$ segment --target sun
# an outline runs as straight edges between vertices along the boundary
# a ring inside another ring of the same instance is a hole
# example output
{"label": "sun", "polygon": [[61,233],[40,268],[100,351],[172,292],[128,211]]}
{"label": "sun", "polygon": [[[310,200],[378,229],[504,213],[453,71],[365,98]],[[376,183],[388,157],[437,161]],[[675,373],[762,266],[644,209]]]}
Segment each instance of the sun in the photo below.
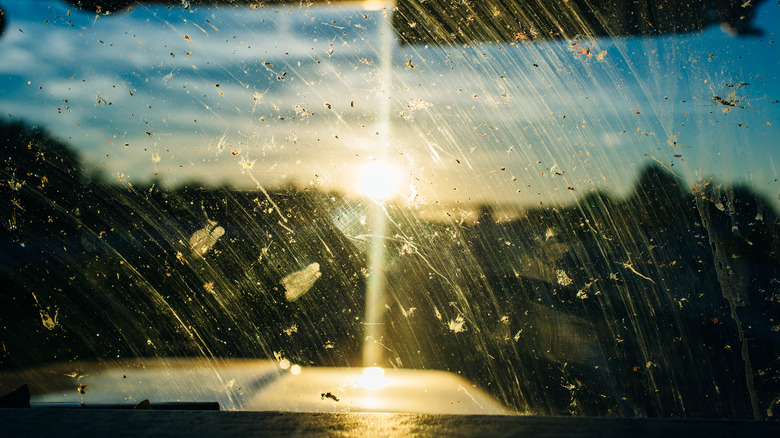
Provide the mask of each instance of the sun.
{"label": "sun", "polygon": [[359,194],[378,200],[384,200],[390,198],[399,193],[399,188],[401,180],[401,173],[397,168],[388,163],[381,161],[372,161],[364,166],[358,171],[356,183],[356,188]]}

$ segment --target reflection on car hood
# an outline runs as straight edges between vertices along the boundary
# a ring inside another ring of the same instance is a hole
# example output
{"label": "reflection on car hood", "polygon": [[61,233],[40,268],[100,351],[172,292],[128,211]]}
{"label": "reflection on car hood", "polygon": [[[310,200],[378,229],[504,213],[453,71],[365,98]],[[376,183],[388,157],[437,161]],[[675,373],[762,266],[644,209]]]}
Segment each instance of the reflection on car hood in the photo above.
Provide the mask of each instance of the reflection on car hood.
{"label": "reflection on car hood", "polygon": [[110,366],[83,364],[43,368],[14,377],[13,382],[6,380],[2,386],[5,390],[34,378],[31,403],[34,408],[59,403],[90,406],[126,403],[130,405],[149,400],[153,403],[218,401],[223,410],[310,412],[397,412],[443,414],[507,414],[512,413],[498,402],[462,377],[444,371],[367,368],[303,367],[269,360],[241,360],[215,361],[195,359],[150,359]]}

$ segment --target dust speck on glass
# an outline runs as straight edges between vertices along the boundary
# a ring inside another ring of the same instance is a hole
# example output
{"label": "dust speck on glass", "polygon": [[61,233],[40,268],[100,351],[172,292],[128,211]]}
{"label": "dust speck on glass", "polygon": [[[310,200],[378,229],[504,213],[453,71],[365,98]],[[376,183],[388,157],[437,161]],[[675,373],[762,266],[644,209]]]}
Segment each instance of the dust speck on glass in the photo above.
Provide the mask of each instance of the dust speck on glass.
{"label": "dust speck on glass", "polygon": [[[23,380],[40,393],[66,393],[71,401],[90,400],[112,381],[126,400],[136,400],[132,384],[143,374],[145,391],[166,380],[149,377],[153,368],[180,369],[218,383],[226,408],[259,409],[264,405],[243,396],[242,365],[265,363],[263,383],[285,376],[311,382],[345,366],[361,370],[351,382],[374,394],[362,408],[383,410],[382,391],[410,370],[446,371],[468,381],[455,392],[482,407],[472,391],[481,391],[505,411],[525,414],[772,419],[780,414],[780,142],[780,6],[773,1],[577,0],[550,3],[539,0],[210,1],[0,0],[0,246],[0,394]],[[350,410],[351,387],[312,383],[304,409]],[[215,364],[238,363],[224,373]],[[160,393],[165,400],[193,396]]]}

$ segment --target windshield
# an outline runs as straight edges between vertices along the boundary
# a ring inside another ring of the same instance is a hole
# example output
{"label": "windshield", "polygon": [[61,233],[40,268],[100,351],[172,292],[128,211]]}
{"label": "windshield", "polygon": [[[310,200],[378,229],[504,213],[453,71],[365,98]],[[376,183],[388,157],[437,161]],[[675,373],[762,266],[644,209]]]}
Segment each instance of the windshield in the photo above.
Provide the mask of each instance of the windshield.
{"label": "windshield", "polygon": [[[524,414],[768,419],[779,414],[780,392],[780,186],[775,158],[780,158],[779,6],[770,1],[573,1],[569,2],[410,0],[386,1],[128,1],[0,0],[0,109],[1,183],[0,392],[7,392],[37,369],[58,375],[57,383],[40,380],[32,391],[66,393],[75,402],[90,396],[84,364],[124,370],[105,378],[127,379],[128,368],[184,369],[195,383],[204,365],[234,409],[284,409],[238,399],[241,365],[223,373],[212,364],[262,359],[264,373],[316,378],[337,368],[367,370],[355,376],[411,376],[413,370],[447,371],[462,378],[463,399],[483,407],[478,390],[500,411]],[[323,383],[299,410],[348,409],[349,390]],[[140,387],[123,387],[116,397],[135,400]],[[168,402],[189,397],[159,391]],[[145,389],[166,380],[144,380]]]}

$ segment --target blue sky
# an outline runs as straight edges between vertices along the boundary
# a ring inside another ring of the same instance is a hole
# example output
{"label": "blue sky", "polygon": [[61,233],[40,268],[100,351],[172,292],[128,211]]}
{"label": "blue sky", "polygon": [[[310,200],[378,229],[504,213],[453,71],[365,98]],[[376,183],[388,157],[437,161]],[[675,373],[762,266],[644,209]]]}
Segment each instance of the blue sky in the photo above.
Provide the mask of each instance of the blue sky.
{"label": "blue sky", "polygon": [[[86,163],[121,181],[148,181],[156,174],[167,185],[195,180],[246,187],[275,186],[286,181],[355,192],[360,170],[382,156],[399,172],[401,195],[429,203],[492,201],[525,203],[566,202],[597,188],[623,193],[646,162],[659,162],[693,185],[700,177],[745,183],[778,203],[780,104],[778,30],[780,7],[768,3],[757,13],[756,26],[766,31],[762,37],[734,37],[715,26],[694,34],[641,38],[563,40],[531,44],[485,44],[465,46],[402,46],[392,41],[389,51],[382,48],[383,34],[393,38],[384,10],[359,10],[342,7],[172,7],[142,4],[127,12],[103,16],[76,10],[62,2],[3,1],[8,21],[0,42],[0,115],[7,120],[21,119],[44,127],[76,147]],[[715,95],[738,105],[731,107],[715,101]]]}

